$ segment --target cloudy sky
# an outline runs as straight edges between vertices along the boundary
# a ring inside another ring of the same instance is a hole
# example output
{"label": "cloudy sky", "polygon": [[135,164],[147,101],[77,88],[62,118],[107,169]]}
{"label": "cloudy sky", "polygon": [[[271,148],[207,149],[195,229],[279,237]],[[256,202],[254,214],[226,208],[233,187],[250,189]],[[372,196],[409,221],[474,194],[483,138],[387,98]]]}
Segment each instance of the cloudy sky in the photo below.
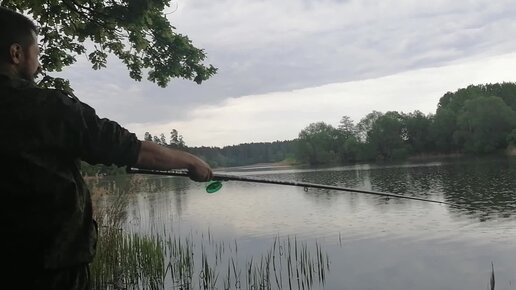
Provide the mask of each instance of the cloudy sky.
{"label": "cloudy sky", "polygon": [[349,116],[356,122],[373,110],[434,113],[439,99],[444,93],[472,84],[516,81],[516,7],[513,0],[291,0],[173,0],[168,16],[177,33],[186,34],[196,46],[205,49],[208,56],[207,62],[219,68],[217,75],[200,85],[180,79],[172,81],[166,89],[147,81],[137,82],[130,79],[124,66],[114,59],[109,62],[107,70],[93,71],[84,59],[61,73],[70,79],[78,97],[95,108],[100,116],[115,120],[142,138],[145,132],[155,135],[177,129],[189,146],[217,146],[291,139],[310,123],[321,121],[337,126],[342,116]]}

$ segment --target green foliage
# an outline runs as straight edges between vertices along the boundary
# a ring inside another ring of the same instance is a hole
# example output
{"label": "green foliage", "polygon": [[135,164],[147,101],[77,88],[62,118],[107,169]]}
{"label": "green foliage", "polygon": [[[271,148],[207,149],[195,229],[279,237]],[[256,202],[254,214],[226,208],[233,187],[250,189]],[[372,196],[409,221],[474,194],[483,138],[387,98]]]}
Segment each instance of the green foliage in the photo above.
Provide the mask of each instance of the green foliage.
{"label": "green foliage", "polygon": [[299,133],[298,144],[298,158],[303,161],[307,162],[311,164],[330,163],[331,161],[335,162],[337,160],[339,144],[338,142],[339,136],[339,131],[332,126],[323,122],[319,122],[317,123],[313,123],[308,126]]}
{"label": "green foliage", "polygon": [[450,109],[444,108],[439,108],[430,129],[431,139],[434,143],[437,151],[447,153],[454,151],[458,149],[457,145],[454,142],[452,137],[454,133],[457,129],[457,114]]}
{"label": "green foliage", "polygon": [[164,133],[161,133],[158,137],[157,135],[153,136],[150,132],[145,132],[144,136],[144,140],[146,141],[150,141],[163,146],[174,148],[186,148],[186,145],[182,135],[180,135],[176,129],[172,129],[170,133],[170,138],[168,142],[166,137]]}
{"label": "green foliage", "polygon": [[460,89],[455,92],[448,92],[439,101],[437,112],[438,113],[441,108],[446,108],[457,113],[462,109],[466,101],[477,98],[495,96],[499,97],[511,108],[516,111],[516,83],[503,82],[502,83],[479,85],[471,85],[466,88]]}
{"label": "green foliage", "polygon": [[454,92],[448,92],[441,98],[435,115],[425,115],[418,110],[407,114],[394,111],[383,113],[376,110],[366,115],[355,127],[349,117],[343,116],[338,130],[322,122],[311,124],[300,133],[297,159],[309,163],[354,162],[358,161],[402,159],[412,154],[461,153],[481,154],[494,152],[516,143],[516,83],[503,83],[501,84],[472,85]]}
{"label": "green foliage", "polygon": [[339,151],[340,155],[340,161],[343,162],[352,162],[364,159],[362,156],[362,147],[363,145],[355,135],[350,135],[352,136],[345,137]]}
{"label": "green foliage", "polygon": [[343,116],[339,124],[338,129],[338,140],[337,151],[341,162],[351,162],[355,161],[359,159],[360,151],[361,144],[359,136],[359,131],[357,127],[354,123],[349,116]]}
{"label": "green foliage", "polygon": [[186,150],[200,157],[208,162],[212,167],[220,167],[237,166],[261,163],[275,163],[289,160],[292,161],[297,141],[295,139],[290,141],[261,142],[257,143],[248,143],[230,146],[226,146],[222,148],[216,147],[198,147],[186,148]]}
{"label": "green foliage", "polygon": [[222,148],[216,147],[188,147],[185,142],[182,135],[176,129],[172,129],[170,133],[170,138],[168,142],[162,132],[159,138],[146,131],[144,140],[151,141],[163,146],[187,151],[201,158],[209,163],[213,167],[222,167],[246,165],[260,163],[272,163],[289,160],[292,163],[294,159],[294,149],[296,141],[281,141],[271,142],[249,143],[230,146],[226,146]]}
{"label": "green foliage", "polygon": [[404,145],[407,138],[405,134],[406,133],[403,116],[399,113],[394,111],[390,111],[377,118],[372,124],[371,128],[367,133],[367,142],[371,144],[375,149],[378,159],[397,159],[403,157],[409,149]]}
{"label": "green foliage", "polygon": [[164,134],[162,133],[160,134],[159,143],[162,144],[167,144],[166,138]]}
{"label": "green foliage", "polygon": [[437,111],[438,114],[441,108],[446,108],[453,111],[453,112],[458,113],[466,101],[479,97],[484,96],[484,90],[479,86],[475,86],[471,85],[466,88],[460,89],[453,93],[449,92],[444,95],[439,101]]}
{"label": "green foliage", "polygon": [[170,133],[170,141],[169,146],[177,148],[182,148],[186,147],[186,145],[183,139],[183,136],[179,134],[177,130],[176,129],[172,129],[172,130]]}
{"label": "green foliage", "polygon": [[[498,84],[471,85],[466,88],[460,89],[455,92],[448,92],[440,99],[435,117],[434,123],[431,129],[431,136],[435,143],[435,147],[437,151],[444,152],[461,151],[473,153],[487,153],[499,149],[507,144],[506,140],[507,128],[512,123],[509,109],[516,111],[516,83],[496,83]],[[498,101],[493,100],[489,101],[485,100],[494,96],[499,97]],[[496,116],[494,112],[499,109],[503,111],[500,111],[501,116]],[[494,116],[494,119],[490,119],[488,115]],[[480,108],[482,104],[488,107]],[[490,139],[481,141],[484,137]],[[475,116],[476,112],[481,115]],[[482,102],[477,99],[484,99]]]}
{"label": "green foliage", "polygon": [[373,111],[360,120],[356,127],[357,129],[358,135],[363,142],[367,139],[367,134],[371,129],[374,123],[379,117],[383,115],[383,113],[377,111]]}
{"label": "green foliage", "polygon": [[149,132],[145,132],[144,139],[146,141],[153,141],[153,137]]}
{"label": "green foliage", "polygon": [[347,138],[352,137],[357,136],[358,132],[358,130],[351,118],[348,116],[343,116],[339,124],[338,129],[340,132],[344,137],[344,139],[349,139]]}
{"label": "green foliage", "polygon": [[425,116],[421,111],[415,111],[415,112],[403,115],[405,129],[406,138],[406,142],[410,147],[411,151],[415,153],[421,153],[430,151],[432,149],[432,145],[430,137],[430,130],[432,123],[433,119],[433,115]]}
{"label": "green foliage", "polygon": [[507,147],[507,139],[512,130],[516,127],[516,113],[499,97],[492,96],[490,97],[480,97],[466,101],[458,117],[458,129],[453,136],[459,144],[463,144],[464,151],[471,153],[488,153]]}
{"label": "green foliage", "polygon": [[[40,26],[40,41],[42,49],[40,60],[46,72],[59,71],[76,62],[77,55],[86,55],[95,70],[106,67],[108,55],[112,54],[119,58],[126,66],[132,79],[140,81],[146,72],[147,79],[164,88],[174,78],[182,78],[192,80],[199,84],[216,73],[216,67],[202,64],[206,57],[204,51],[193,46],[188,37],[175,32],[175,28],[169,22],[164,11],[170,1],[164,0],[126,0],[116,1],[94,0],[35,1],[21,0],[2,0],[0,5],[24,13],[34,19]],[[47,76],[42,79],[41,85],[70,88],[65,80],[51,78]]]}

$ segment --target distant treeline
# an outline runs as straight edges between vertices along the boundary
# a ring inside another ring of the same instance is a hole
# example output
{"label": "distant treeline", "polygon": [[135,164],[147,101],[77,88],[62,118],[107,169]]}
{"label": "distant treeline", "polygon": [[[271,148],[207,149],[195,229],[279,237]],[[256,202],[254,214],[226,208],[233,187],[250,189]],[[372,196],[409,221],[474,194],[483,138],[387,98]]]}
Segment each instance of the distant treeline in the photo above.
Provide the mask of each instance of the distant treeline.
{"label": "distant treeline", "polygon": [[337,162],[350,162],[400,159],[415,155],[461,153],[477,155],[493,153],[507,148],[509,144],[516,145],[516,83],[503,83],[502,84],[472,85],[454,92],[448,92],[440,100],[435,114],[426,115],[418,111],[406,114],[395,111],[383,112],[374,111],[366,116],[356,125],[345,115],[337,128],[322,122],[311,124],[299,133],[296,158],[300,161],[313,164]]}
{"label": "distant treeline", "polygon": [[186,149],[190,152],[208,161],[209,164],[214,167],[220,167],[237,166],[261,163],[272,163],[284,161],[292,163],[295,162],[296,140],[291,140],[287,141],[282,141],[255,143],[249,143],[231,146],[226,146],[222,148],[214,147],[194,147]]}
{"label": "distant treeline", "polygon": [[221,167],[285,161],[312,164],[345,163],[368,161],[402,159],[410,156],[430,154],[488,154],[504,150],[511,145],[516,147],[516,83],[496,83],[498,84],[473,85],[445,94],[438,103],[436,113],[426,115],[419,111],[408,113],[393,111],[384,112],[374,111],[365,116],[356,124],[347,116],[343,116],[338,127],[322,122],[312,123],[300,132],[296,140],[244,144],[222,147],[188,147],[175,129],[171,130],[168,142],[163,134],[153,136],[147,132],[144,139],[166,146],[186,150],[201,157],[214,167]]}

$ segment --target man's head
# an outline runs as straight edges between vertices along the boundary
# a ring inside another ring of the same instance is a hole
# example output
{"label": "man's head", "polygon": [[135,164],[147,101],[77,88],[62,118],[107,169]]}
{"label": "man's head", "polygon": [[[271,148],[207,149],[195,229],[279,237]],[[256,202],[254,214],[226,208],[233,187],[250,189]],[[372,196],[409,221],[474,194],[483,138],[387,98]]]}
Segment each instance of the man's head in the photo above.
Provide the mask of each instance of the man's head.
{"label": "man's head", "polygon": [[0,7],[0,69],[9,74],[32,81],[39,67],[39,47],[37,41],[37,28],[33,22],[28,18],[20,14],[6,8]]}

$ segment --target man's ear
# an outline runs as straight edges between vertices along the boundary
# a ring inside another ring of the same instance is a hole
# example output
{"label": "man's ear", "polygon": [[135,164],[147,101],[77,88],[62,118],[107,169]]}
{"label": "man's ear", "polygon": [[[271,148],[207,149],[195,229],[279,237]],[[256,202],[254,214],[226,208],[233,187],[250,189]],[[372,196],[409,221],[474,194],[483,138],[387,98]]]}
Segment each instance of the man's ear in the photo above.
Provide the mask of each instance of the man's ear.
{"label": "man's ear", "polygon": [[9,61],[14,64],[20,64],[23,58],[23,48],[21,45],[17,43],[12,43],[9,49]]}

